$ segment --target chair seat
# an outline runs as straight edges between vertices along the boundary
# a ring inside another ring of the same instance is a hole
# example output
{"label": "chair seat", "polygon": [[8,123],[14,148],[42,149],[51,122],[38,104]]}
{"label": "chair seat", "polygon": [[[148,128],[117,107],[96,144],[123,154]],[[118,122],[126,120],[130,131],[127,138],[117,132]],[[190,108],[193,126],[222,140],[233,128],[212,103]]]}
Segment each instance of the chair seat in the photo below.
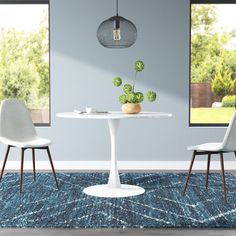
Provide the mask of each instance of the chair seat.
{"label": "chair seat", "polygon": [[202,144],[193,146],[190,146],[186,149],[190,150],[203,151],[223,151],[223,147],[222,143],[206,143]]}
{"label": "chair seat", "polygon": [[43,147],[48,146],[52,143],[51,140],[43,138],[36,136],[30,139],[24,140],[19,141],[19,140],[16,141],[8,138],[2,137],[0,137],[0,141],[7,145],[23,148]]}

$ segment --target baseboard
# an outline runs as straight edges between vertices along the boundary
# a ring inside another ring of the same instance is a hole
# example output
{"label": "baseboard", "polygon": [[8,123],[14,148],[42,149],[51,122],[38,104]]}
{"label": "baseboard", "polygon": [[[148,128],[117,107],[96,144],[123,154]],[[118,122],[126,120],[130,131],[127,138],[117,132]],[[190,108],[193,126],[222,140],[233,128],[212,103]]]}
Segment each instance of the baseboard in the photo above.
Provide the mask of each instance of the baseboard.
{"label": "baseboard", "polygon": [[[188,170],[190,162],[188,161],[118,161],[118,166],[119,170]],[[92,171],[99,170],[109,170],[110,165],[110,161],[54,161],[54,165],[56,170],[94,170]],[[36,164],[36,170],[51,170],[49,162],[45,161],[37,161]],[[20,166],[20,161],[9,161],[6,165],[6,169],[11,170],[19,170]],[[195,161],[193,168],[195,170],[206,170],[206,161]],[[230,170],[236,170],[236,161],[225,161],[225,169]],[[220,161],[211,161],[211,170],[220,170]],[[24,170],[32,170],[32,161],[24,161]],[[0,166],[2,166],[2,162],[0,162]]]}

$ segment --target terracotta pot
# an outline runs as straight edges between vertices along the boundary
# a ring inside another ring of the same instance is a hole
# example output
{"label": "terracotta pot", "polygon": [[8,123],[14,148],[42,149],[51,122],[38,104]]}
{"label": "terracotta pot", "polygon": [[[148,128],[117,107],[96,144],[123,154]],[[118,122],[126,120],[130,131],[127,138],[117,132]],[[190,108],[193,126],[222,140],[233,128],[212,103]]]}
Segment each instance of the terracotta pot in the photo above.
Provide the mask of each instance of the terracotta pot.
{"label": "terracotta pot", "polygon": [[122,105],[122,110],[124,113],[131,114],[135,114],[140,112],[141,110],[141,105],[137,103],[127,103]]}

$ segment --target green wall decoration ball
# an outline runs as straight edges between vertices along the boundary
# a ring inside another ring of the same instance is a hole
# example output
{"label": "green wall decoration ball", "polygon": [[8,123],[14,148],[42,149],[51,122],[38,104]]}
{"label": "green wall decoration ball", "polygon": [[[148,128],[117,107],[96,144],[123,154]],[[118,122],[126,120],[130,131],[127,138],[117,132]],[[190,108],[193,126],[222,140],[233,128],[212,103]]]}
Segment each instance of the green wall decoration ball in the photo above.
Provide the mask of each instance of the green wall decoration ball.
{"label": "green wall decoration ball", "polygon": [[156,93],[153,91],[148,91],[146,96],[148,101],[152,102],[156,100]]}
{"label": "green wall decoration ball", "polygon": [[144,97],[143,93],[139,92],[136,92],[135,94],[137,103],[141,103],[144,99]]}
{"label": "green wall decoration ball", "polygon": [[122,105],[123,104],[127,103],[127,99],[126,94],[123,94],[119,96],[119,101]]}
{"label": "green wall decoration ball", "polygon": [[126,97],[129,103],[137,103],[137,101],[135,93],[130,93],[126,95]]}
{"label": "green wall decoration ball", "polygon": [[144,68],[144,62],[140,60],[137,60],[135,63],[135,71],[137,72],[141,72]]}
{"label": "green wall decoration ball", "polygon": [[132,85],[128,84],[126,84],[123,86],[123,90],[125,94],[127,94],[131,93],[133,89]]}
{"label": "green wall decoration ball", "polygon": [[122,79],[119,77],[115,77],[113,80],[113,82],[114,86],[119,87],[122,83]]}

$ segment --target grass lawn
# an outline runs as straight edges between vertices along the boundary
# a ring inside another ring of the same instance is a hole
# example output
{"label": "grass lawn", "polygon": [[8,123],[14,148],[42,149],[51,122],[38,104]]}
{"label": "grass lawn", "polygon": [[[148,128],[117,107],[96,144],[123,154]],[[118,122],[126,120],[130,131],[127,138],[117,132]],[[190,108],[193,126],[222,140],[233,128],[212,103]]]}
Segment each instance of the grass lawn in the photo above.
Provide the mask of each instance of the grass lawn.
{"label": "grass lawn", "polygon": [[191,124],[198,123],[206,124],[206,123],[210,124],[215,123],[219,124],[224,123],[229,123],[233,114],[235,110],[235,108],[191,108]]}

